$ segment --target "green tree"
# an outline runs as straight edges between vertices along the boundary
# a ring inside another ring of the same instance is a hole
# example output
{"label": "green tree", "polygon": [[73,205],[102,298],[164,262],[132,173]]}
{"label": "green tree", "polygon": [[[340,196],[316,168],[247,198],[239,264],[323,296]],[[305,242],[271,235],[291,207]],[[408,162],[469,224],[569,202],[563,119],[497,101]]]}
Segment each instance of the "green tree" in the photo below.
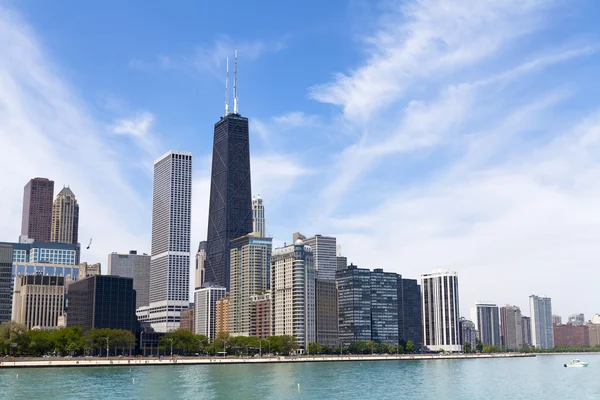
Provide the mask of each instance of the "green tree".
{"label": "green tree", "polygon": [[476,345],[476,349],[478,352],[482,352],[483,350],[484,345],[483,344],[480,339],[477,339]]}
{"label": "green tree", "polygon": [[307,349],[307,354],[313,355],[320,354],[321,350],[321,346],[317,343],[312,342],[308,344]]}
{"label": "green tree", "polygon": [[363,341],[357,341],[352,343],[351,343],[348,349],[348,351],[352,354],[362,354],[368,350],[371,350],[368,347],[367,343]]}
{"label": "green tree", "polygon": [[411,340],[407,340],[405,346],[406,353],[413,353],[415,352],[415,348],[414,344]]}
{"label": "green tree", "polygon": [[290,335],[282,335],[281,337],[280,335],[281,351],[283,354],[288,355],[295,351],[299,348],[298,343],[295,337]]}
{"label": "green tree", "polygon": [[81,332],[82,332],[80,327],[68,327],[53,331],[51,336],[55,351],[61,355],[71,354],[72,355],[81,351],[84,346],[84,341]]}
{"label": "green tree", "polygon": [[28,354],[35,356],[41,356],[49,353],[53,351],[54,345],[52,339],[52,331],[46,330],[30,330],[25,333],[29,338],[29,347]]}
{"label": "green tree", "polygon": [[463,352],[466,353],[471,353],[472,349],[471,348],[471,343],[467,341],[466,340],[463,346]]}
{"label": "green tree", "polygon": [[29,336],[26,334],[27,328],[24,324],[19,324],[13,321],[9,321],[0,325],[0,352],[6,354],[17,354],[23,350],[27,350],[29,342]]}

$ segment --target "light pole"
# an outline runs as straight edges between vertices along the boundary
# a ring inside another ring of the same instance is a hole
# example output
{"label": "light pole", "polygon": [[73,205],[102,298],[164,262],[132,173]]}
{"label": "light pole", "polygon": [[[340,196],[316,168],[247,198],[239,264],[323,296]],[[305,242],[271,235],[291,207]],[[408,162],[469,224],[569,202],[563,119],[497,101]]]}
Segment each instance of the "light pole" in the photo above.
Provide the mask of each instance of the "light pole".
{"label": "light pole", "polygon": [[171,351],[170,354],[172,359],[173,356],[173,340],[175,339],[171,338],[168,338],[168,339],[170,342],[171,347]]}
{"label": "light pole", "polygon": [[144,358],[145,356],[145,346],[143,342],[143,335],[144,331],[143,329],[140,333],[140,345],[142,348]]}
{"label": "light pole", "polygon": [[107,348],[107,354],[106,356],[108,359],[109,355],[109,337],[103,337],[106,341],[107,345],[106,350]]}

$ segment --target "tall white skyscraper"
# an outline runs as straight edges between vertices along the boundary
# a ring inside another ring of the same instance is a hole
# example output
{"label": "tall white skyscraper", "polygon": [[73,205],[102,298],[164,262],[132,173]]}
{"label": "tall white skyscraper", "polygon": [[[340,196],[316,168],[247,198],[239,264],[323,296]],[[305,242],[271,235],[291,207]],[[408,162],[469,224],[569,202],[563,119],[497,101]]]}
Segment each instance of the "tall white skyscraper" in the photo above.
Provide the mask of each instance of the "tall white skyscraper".
{"label": "tall white skyscraper", "polygon": [[552,320],[551,298],[544,296],[531,295],[529,298],[530,303],[531,325],[531,333],[532,345],[537,348],[544,349],[549,349],[554,348],[554,340]]}
{"label": "tall white skyscraper", "polygon": [[331,280],[335,280],[336,276],[336,271],[338,267],[337,250],[336,238],[317,234],[314,237],[306,238],[302,235],[297,233],[294,239],[299,238],[303,240],[305,244],[312,248],[313,253],[316,276],[318,279]]}
{"label": "tall white skyscraper", "polygon": [[493,346],[501,346],[500,328],[499,321],[499,310],[496,304],[481,302],[476,302],[472,310],[472,319],[475,324],[476,329],[479,333],[479,337],[484,345]]}
{"label": "tall white skyscraper", "polygon": [[296,239],[295,244],[273,250],[271,261],[271,288],[274,335],[290,335],[296,337],[300,348],[305,349],[307,344],[316,340],[315,310],[315,276],[312,249],[304,244],[301,239]]}
{"label": "tall white skyscraper", "polygon": [[197,289],[194,294],[195,307],[194,318],[194,323],[195,333],[205,335],[210,339],[214,339],[216,335],[216,317],[217,313],[216,306],[218,300],[226,296],[226,290],[224,287],[214,286],[208,286],[208,287]]}
{"label": "tall white skyscraper", "polygon": [[437,270],[430,273],[421,275],[422,284],[423,342],[424,346],[430,350],[434,351],[461,352],[462,348],[460,341],[459,318],[459,304],[458,281],[457,273],[445,270]]}
{"label": "tall white skyscraper", "polygon": [[253,228],[253,232],[258,232],[261,237],[266,237],[266,223],[264,209],[263,199],[258,195],[252,199],[252,206]]}
{"label": "tall white skyscraper", "polygon": [[167,332],[179,328],[181,311],[189,307],[190,249],[191,203],[192,185],[192,154],[187,152],[170,151],[154,162],[154,178],[150,274],[149,305],[147,318],[141,318],[150,323],[156,332]]}

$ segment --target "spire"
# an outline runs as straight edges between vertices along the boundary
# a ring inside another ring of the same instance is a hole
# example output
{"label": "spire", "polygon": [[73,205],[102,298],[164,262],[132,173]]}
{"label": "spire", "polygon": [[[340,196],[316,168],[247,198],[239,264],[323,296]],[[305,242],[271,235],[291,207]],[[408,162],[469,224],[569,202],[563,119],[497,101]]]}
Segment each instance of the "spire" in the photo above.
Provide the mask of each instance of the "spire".
{"label": "spire", "polygon": [[226,117],[229,113],[228,93],[228,77],[229,73],[228,60],[228,56],[226,59],[226,77],[225,100],[225,115]]}
{"label": "spire", "polygon": [[237,47],[236,45],[235,52],[235,58],[234,77],[234,114],[238,114],[238,110],[237,93]]}

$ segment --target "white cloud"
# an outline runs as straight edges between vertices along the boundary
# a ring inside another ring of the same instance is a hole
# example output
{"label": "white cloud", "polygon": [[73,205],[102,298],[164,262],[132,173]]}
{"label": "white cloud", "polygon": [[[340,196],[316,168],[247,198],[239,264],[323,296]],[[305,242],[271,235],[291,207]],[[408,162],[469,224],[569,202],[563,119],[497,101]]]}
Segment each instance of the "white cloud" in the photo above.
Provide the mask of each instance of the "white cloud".
{"label": "white cloud", "polygon": [[148,136],[154,120],[154,115],[149,112],[141,112],[129,118],[117,120],[113,128],[113,132],[117,134],[130,135],[139,138],[143,138]]}

